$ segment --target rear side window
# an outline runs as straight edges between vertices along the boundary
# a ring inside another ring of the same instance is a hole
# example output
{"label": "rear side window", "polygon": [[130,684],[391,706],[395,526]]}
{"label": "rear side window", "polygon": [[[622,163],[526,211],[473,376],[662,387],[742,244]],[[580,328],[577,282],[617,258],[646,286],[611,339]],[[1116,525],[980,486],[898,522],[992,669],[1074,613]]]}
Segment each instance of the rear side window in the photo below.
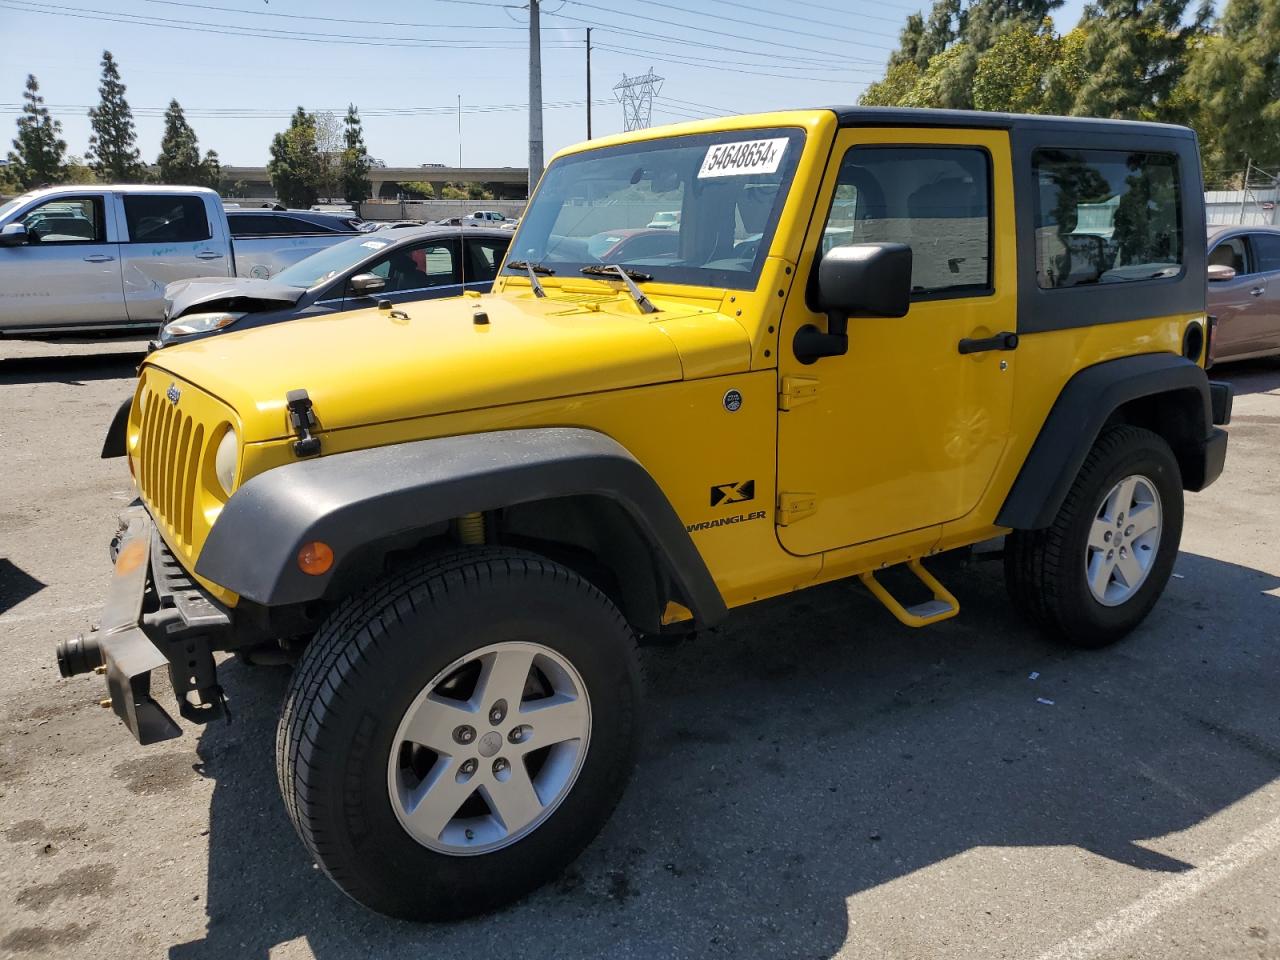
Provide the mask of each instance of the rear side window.
{"label": "rear side window", "polygon": [[837,246],[882,242],[906,243],[912,250],[912,287],[914,296],[979,294],[991,289],[991,193],[990,162],[986,151],[969,147],[867,147],[849,149],[842,161],[832,205],[822,239],[822,254]]}
{"label": "rear side window", "polygon": [[1221,242],[1208,254],[1207,265],[1212,266],[1218,265],[1231,267],[1239,275],[1245,275],[1251,272],[1248,268],[1249,262],[1247,246],[1243,237],[1232,237]]}
{"label": "rear side window", "polygon": [[210,239],[211,234],[204,204],[200,197],[169,195],[124,195],[123,202],[129,240],[135,243],[161,243],[190,242]]}
{"label": "rear side window", "polygon": [[1183,263],[1183,237],[1178,162],[1173,154],[1101,150],[1035,150],[1032,159],[1036,183],[1035,242],[1037,284],[1044,289],[1171,278],[1181,275]]}
{"label": "rear side window", "polygon": [[228,217],[233,237],[238,238],[284,236],[310,235],[337,232],[330,228],[293,217],[258,214],[235,214]]}
{"label": "rear side window", "polygon": [[420,244],[410,248],[400,248],[373,266],[367,272],[386,279],[385,293],[404,293],[458,283],[456,260],[458,246],[455,240]]}
{"label": "rear side window", "polygon": [[1273,272],[1280,271],[1280,236],[1265,234],[1252,234],[1251,241],[1257,262],[1257,272]]}

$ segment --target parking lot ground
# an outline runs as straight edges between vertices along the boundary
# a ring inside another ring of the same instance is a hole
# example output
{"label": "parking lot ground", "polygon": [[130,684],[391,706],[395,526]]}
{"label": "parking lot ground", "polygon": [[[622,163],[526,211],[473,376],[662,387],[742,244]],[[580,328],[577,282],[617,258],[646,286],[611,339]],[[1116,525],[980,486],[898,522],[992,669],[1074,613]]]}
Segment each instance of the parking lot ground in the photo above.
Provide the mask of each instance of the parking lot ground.
{"label": "parking lot ground", "polygon": [[133,497],[123,463],[97,459],[109,415],[128,392],[137,354],[89,343],[21,356],[0,341],[0,638],[0,956],[227,958],[477,957],[904,958],[1280,958],[1280,362],[1215,370],[1238,389],[1226,473],[1207,493],[1189,498],[1182,553],[1166,594],[1145,626],[1121,645],[1098,653],[1059,650],[1016,621],[1005,600],[998,561],[976,560],[941,568],[964,608],[959,618],[920,632],[901,627],[854,583],[833,584],[739,612],[728,626],[680,646],[647,649],[647,727],[635,780],[603,834],[559,881],[509,909],[462,924],[423,926],[385,920],[346,900],[309,861],[279,806],[271,748],[286,671],[226,661],[222,673],[235,719],[144,750],[97,703],[103,689],[97,678],[58,679],[52,645],[90,625],[104,596],[115,512]]}

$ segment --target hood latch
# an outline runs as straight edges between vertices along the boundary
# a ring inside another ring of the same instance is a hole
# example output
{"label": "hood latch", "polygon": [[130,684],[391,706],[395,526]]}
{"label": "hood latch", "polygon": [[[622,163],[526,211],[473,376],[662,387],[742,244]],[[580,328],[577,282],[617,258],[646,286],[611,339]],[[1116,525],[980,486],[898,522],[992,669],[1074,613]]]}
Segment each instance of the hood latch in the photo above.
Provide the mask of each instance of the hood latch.
{"label": "hood latch", "polygon": [[311,399],[305,389],[296,389],[288,392],[286,396],[290,425],[298,439],[293,444],[294,454],[299,457],[306,457],[318,454],[321,448],[321,442],[319,438],[312,435],[311,431],[318,428],[318,421],[314,413]]}

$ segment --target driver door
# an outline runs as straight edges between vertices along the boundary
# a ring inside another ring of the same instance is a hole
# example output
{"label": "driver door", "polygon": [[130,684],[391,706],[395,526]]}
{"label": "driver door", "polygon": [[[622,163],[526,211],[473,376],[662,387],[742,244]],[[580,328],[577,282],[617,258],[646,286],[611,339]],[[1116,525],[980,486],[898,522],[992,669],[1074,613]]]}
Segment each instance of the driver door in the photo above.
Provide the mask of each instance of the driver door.
{"label": "driver door", "polygon": [[[779,349],[780,405],[778,437],[779,541],[792,554],[810,555],[935,526],[963,517],[975,507],[998,465],[1009,431],[1015,352],[991,347],[960,354],[960,340],[984,340],[1016,331],[1013,208],[1008,138],[1004,131],[855,129],[840,132],[801,259],[809,259],[808,289],[793,290],[784,313]],[[826,318],[815,309],[818,258],[833,246],[875,242],[907,242],[913,253],[911,306],[904,318],[850,317],[847,354],[801,364],[791,347],[796,331],[807,323],[826,329]]]}

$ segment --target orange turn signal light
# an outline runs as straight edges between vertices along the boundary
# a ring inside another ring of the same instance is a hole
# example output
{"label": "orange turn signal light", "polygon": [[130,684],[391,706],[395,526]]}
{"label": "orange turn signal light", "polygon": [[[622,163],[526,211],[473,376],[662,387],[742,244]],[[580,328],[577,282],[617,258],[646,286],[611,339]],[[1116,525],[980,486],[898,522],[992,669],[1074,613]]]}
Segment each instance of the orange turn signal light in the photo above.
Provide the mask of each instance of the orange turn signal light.
{"label": "orange turn signal light", "polygon": [[304,545],[300,550],[297,557],[298,566],[305,574],[317,576],[327,573],[333,565],[334,555],[330,546],[320,541],[312,541]]}
{"label": "orange turn signal light", "polygon": [[115,568],[116,574],[125,575],[135,570],[143,564],[147,556],[147,543],[140,539],[133,539],[126,543],[120,550],[116,559]]}

